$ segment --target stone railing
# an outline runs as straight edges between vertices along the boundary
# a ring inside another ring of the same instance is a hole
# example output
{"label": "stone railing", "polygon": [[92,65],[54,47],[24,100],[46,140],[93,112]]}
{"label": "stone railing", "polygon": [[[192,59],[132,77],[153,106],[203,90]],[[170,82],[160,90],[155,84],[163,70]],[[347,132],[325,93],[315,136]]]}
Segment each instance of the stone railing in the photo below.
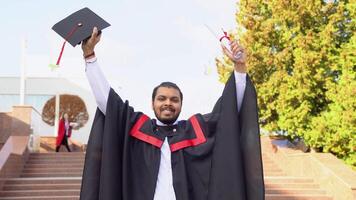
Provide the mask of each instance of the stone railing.
{"label": "stone railing", "polygon": [[27,161],[29,153],[28,148],[29,140],[30,136],[33,131],[31,124],[32,123],[33,111],[34,109],[30,106],[13,106],[12,112],[8,113],[0,113],[0,143],[2,144],[2,148],[0,150],[0,190],[7,178],[11,178],[18,177],[22,171],[25,163]]}
{"label": "stone railing", "polygon": [[0,113],[0,149],[1,151],[1,147],[5,144],[11,133],[11,124],[12,120],[11,113]]}
{"label": "stone railing", "polygon": [[40,133],[44,131],[44,127],[45,123],[42,120],[41,113],[40,113],[35,109],[33,108],[31,113],[31,117],[30,130],[31,130],[28,148],[29,148],[30,152],[39,152],[40,150]]}
{"label": "stone railing", "polygon": [[268,151],[276,164],[288,174],[292,176],[300,176],[313,178],[315,180],[319,183],[321,188],[325,190],[331,196],[338,200],[352,200],[356,199],[356,172],[342,162],[330,153],[304,153],[299,150],[295,150],[288,148],[280,148],[272,144],[272,141],[267,137],[263,137],[262,141],[263,151]]}
{"label": "stone railing", "polygon": [[29,137],[27,136],[10,136],[7,140],[0,152],[0,189],[1,189],[7,178],[11,178],[18,177],[21,173],[26,162],[28,158],[29,153],[27,147]]}

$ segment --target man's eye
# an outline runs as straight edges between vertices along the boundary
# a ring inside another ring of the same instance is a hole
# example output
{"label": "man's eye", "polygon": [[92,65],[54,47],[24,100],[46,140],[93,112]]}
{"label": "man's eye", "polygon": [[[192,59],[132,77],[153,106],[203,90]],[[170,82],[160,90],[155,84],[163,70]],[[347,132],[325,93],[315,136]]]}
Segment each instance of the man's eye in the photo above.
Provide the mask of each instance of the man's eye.
{"label": "man's eye", "polygon": [[178,103],[179,101],[179,99],[178,98],[174,98],[170,100],[173,102]]}

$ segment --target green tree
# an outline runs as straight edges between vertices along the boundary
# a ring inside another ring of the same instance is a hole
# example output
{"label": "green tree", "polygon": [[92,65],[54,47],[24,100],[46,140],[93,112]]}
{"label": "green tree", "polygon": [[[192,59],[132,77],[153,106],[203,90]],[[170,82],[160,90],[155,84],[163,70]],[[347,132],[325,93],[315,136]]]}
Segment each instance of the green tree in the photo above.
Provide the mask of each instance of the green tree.
{"label": "green tree", "polygon": [[328,87],[327,98],[332,102],[328,105],[328,109],[322,112],[320,116],[313,118],[310,129],[303,135],[309,145],[323,149],[324,152],[331,152],[344,160],[351,165],[356,166],[356,85],[356,34],[350,40],[350,42],[345,44],[341,47],[339,56],[337,58],[337,63],[335,71],[339,72],[336,81],[328,83],[327,89]]}
{"label": "green tree", "polygon": [[[277,0],[266,1],[258,0],[240,0],[236,16],[236,20],[239,27],[233,37],[238,37],[248,53],[248,66],[249,74],[257,87],[261,122],[264,128],[270,131],[285,131],[290,138],[301,137],[312,147],[321,147],[325,151],[335,153],[339,156],[347,159],[355,153],[355,142],[345,143],[345,139],[349,141],[355,141],[355,67],[356,63],[354,54],[355,50],[354,34],[355,30],[355,1],[325,1]],[[220,81],[225,82],[232,69],[231,61],[224,57],[216,59]],[[330,146],[340,144],[335,148]],[[341,120],[344,124],[340,126]],[[336,132],[340,136],[335,136]],[[337,138],[341,138],[336,143]]]}

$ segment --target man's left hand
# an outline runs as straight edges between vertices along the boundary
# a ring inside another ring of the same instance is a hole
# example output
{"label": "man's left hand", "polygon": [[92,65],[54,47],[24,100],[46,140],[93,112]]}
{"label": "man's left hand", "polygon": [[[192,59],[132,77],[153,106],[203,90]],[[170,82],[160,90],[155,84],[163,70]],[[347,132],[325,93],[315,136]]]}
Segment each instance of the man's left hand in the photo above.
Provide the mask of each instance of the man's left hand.
{"label": "man's left hand", "polygon": [[231,59],[234,63],[235,72],[246,73],[247,69],[246,64],[246,54],[244,49],[236,40],[229,43],[231,48],[230,50],[226,47],[223,45],[222,44],[222,49],[225,55]]}

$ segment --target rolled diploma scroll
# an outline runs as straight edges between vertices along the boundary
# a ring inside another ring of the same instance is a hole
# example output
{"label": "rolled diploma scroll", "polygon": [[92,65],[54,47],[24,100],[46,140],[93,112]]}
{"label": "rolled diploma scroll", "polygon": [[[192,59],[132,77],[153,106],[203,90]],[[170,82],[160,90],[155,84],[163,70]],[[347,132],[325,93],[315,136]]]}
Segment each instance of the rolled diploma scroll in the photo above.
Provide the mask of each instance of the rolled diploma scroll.
{"label": "rolled diploma scroll", "polygon": [[[228,38],[225,32],[223,31],[225,35],[226,36],[220,38],[213,30],[214,29],[212,29],[206,24],[204,24],[206,28],[207,28],[214,38],[216,38],[219,42],[220,40],[220,43],[228,49],[231,53],[232,55],[230,44],[231,41]],[[235,60],[237,60],[241,58],[243,54],[244,53],[240,51],[235,55],[233,55]]]}
{"label": "rolled diploma scroll", "polygon": [[[228,49],[231,53],[232,55],[230,43],[231,42],[228,38],[224,37],[224,39],[223,37],[220,43]],[[238,52],[234,55],[233,55],[235,60],[238,60],[242,57],[243,53],[244,52],[240,51]]]}

